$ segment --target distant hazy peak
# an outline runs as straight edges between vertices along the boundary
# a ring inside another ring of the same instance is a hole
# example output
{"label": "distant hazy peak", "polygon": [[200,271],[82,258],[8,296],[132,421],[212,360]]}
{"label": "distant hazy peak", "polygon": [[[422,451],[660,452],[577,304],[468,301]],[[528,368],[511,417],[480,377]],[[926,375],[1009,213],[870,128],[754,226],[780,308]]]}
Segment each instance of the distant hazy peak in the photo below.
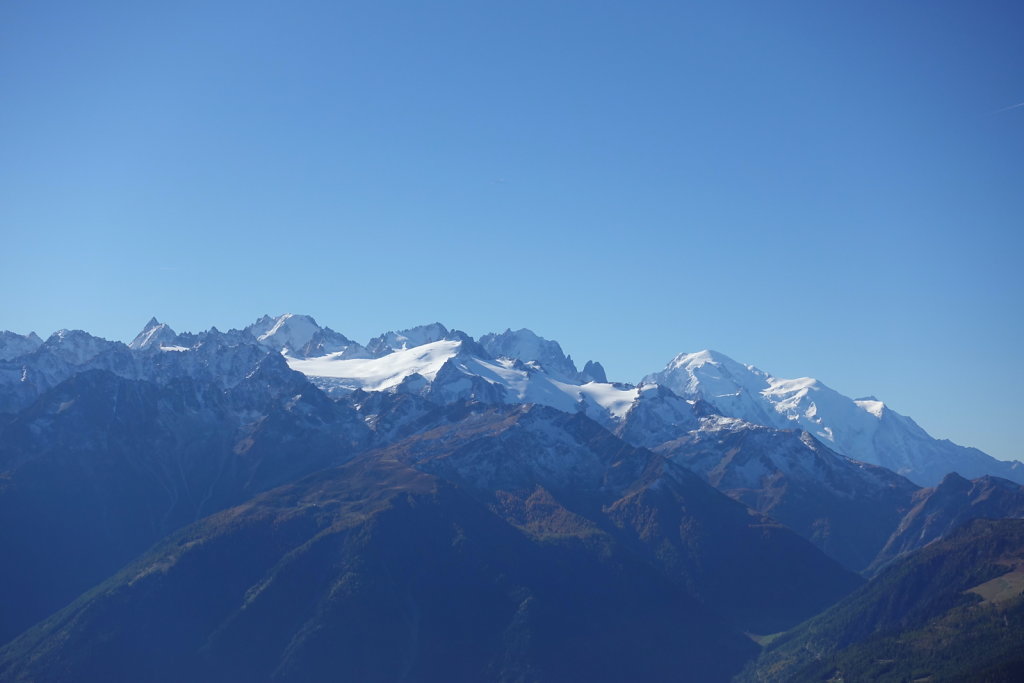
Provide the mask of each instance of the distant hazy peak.
{"label": "distant hazy peak", "polygon": [[367,350],[374,356],[380,356],[395,351],[409,349],[446,339],[449,335],[449,330],[439,322],[435,322],[397,331],[388,331],[369,341],[366,346]]}
{"label": "distant hazy peak", "polygon": [[82,343],[93,340],[106,343],[111,343],[106,340],[95,336],[83,330],[62,328],[54,332],[44,341],[44,345],[56,345]]}
{"label": "distant hazy peak", "polygon": [[264,316],[245,329],[260,344],[270,349],[298,358],[340,353],[347,357],[364,357],[368,355],[365,348],[349,339],[342,334],[326,327],[321,327],[312,316],[290,313],[286,313],[276,317]]}
{"label": "distant hazy peak", "polygon": [[120,342],[113,342],[92,335],[82,330],[72,330],[62,329],[54,332],[38,349],[73,365],[79,365],[84,364],[104,351],[116,347],[124,347]]}
{"label": "distant hazy peak", "polygon": [[297,347],[302,346],[309,341],[313,334],[321,329],[311,316],[286,313],[276,317],[264,316],[246,328],[258,341],[265,342],[272,339],[276,342],[290,342]]}
{"label": "distant hazy peak", "polygon": [[140,350],[156,346],[160,346],[165,344],[172,345],[177,337],[176,333],[166,324],[159,322],[156,317],[152,317],[143,329],[128,345],[131,350]]}
{"label": "distant hazy peak", "polygon": [[9,360],[33,352],[43,344],[43,340],[33,331],[26,335],[22,335],[8,331],[0,331],[0,360]]}

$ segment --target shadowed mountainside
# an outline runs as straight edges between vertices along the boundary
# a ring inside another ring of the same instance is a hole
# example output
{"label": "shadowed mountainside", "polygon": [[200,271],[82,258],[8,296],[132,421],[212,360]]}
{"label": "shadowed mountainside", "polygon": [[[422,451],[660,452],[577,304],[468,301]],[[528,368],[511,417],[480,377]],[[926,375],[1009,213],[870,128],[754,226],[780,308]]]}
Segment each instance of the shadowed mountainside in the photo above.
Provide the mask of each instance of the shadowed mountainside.
{"label": "shadowed mountainside", "polygon": [[918,680],[967,681],[1016,681],[1024,674],[1024,651],[1020,648],[1024,631],[1024,519],[989,520],[977,519],[962,526],[945,539],[899,559],[858,590],[829,609],[773,641],[739,680],[764,682],[846,680],[897,681]]}
{"label": "shadowed mountainside", "polygon": [[[645,450],[629,447],[588,419],[541,408],[489,409],[467,407],[466,418],[270,492],[183,529],[120,573],[0,650],[0,673],[5,679],[222,680],[308,680],[330,676],[363,680],[677,680],[680,670],[702,680],[725,680],[757,651],[742,630],[785,626],[816,612],[860,582],[791,532],[713,490],[694,475]],[[571,464],[556,471],[546,468],[554,454]]]}

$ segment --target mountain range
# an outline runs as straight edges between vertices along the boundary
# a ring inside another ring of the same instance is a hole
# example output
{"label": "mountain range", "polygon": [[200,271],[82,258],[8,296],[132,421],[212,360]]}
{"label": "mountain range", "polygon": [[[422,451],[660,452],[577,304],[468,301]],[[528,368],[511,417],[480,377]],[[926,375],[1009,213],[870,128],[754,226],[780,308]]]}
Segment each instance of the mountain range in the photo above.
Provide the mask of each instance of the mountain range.
{"label": "mountain range", "polygon": [[814,379],[784,380],[711,351],[679,355],[635,384],[609,381],[599,361],[578,366],[559,344],[523,329],[473,337],[438,323],[384,333],[362,345],[304,315],[265,316],[243,330],[179,333],[153,318],[128,345],[65,329],[46,338],[0,332],[0,549],[19,560],[0,566],[0,680],[318,680],[335,671],[359,680],[677,680],[682,670],[701,680],[727,680],[758,657],[762,637],[797,626],[857,590],[864,590],[982,518],[1024,518],[1024,467],[931,436],[875,398],[848,399]]}
{"label": "mountain range", "polygon": [[98,339],[82,332],[59,331],[44,342],[35,335],[22,336],[7,332],[0,336],[0,378],[10,410],[10,394],[23,393],[22,406],[42,389],[87,367],[110,368],[118,374],[144,379],[147,372],[137,359],[155,351],[209,356],[210,346],[244,345],[246,341],[282,353],[291,368],[297,370],[330,395],[340,395],[357,389],[434,395],[436,401],[479,396],[506,403],[531,402],[571,411],[580,409],[607,426],[621,422],[637,401],[640,388],[657,385],[686,400],[704,402],[720,415],[771,427],[806,431],[836,452],[867,463],[881,465],[925,486],[935,485],[953,470],[970,479],[989,474],[1024,483],[1024,464],[998,460],[978,450],[931,437],[911,419],[896,412],[874,397],[851,400],[812,378],[782,379],[713,351],[677,355],[662,370],[651,373],[635,384],[608,382],[602,365],[590,360],[581,372],[556,341],[545,340],[527,329],[485,335],[478,341],[438,323],[382,334],[363,345],[317,323],[309,316],[287,314],[276,317],[265,316],[243,330],[180,335],[153,318],[127,347],[134,357],[128,362],[123,345]]}

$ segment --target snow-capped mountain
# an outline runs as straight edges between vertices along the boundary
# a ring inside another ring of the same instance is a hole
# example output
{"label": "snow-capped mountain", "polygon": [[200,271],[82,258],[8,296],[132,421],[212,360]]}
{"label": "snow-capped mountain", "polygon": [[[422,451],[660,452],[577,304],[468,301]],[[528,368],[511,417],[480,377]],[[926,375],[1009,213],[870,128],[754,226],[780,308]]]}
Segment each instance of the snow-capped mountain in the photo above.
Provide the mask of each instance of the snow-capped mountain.
{"label": "snow-capped mountain", "polygon": [[152,348],[162,349],[165,347],[172,347],[177,346],[178,336],[167,324],[160,323],[154,316],[128,346],[131,350],[142,350]]}
{"label": "snow-capped mountain", "polygon": [[946,440],[934,439],[910,418],[897,413],[876,398],[850,399],[813,378],[782,379],[752,366],[739,363],[721,353],[707,350],[677,355],[662,371],[646,376],[643,381],[666,386],[681,396],[706,401],[720,414],[782,429],[801,429],[810,433],[838,452],[856,459],[886,467],[924,486],[937,484],[951,470],[970,478],[991,474],[1024,481],[1024,468],[1018,463],[999,461],[976,449],[963,447]]}
{"label": "snow-capped mountain", "polygon": [[134,372],[134,361],[130,350],[122,343],[108,341],[77,330],[61,330],[54,333],[30,353],[0,361],[0,413],[14,413],[28,405],[43,392],[70,378],[79,372],[90,369],[114,370],[127,368],[127,372]]}
{"label": "snow-capped mountain", "polygon": [[177,334],[168,326],[153,319],[129,345],[100,338],[79,330],[59,330],[30,353],[0,362],[0,413],[14,413],[26,407],[45,392],[83,372],[102,369],[124,379],[143,380],[164,384],[183,378],[205,382],[224,390],[230,388],[247,378],[269,355],[274,362],[267,366],[279,373],[290,373],[279,352],[260,343],[248,332],[237,330],[222,333],[215,328],[198,334],[187,333]]}
{"label": "snow-capped mountain", "polygon": [[246,329],[262,346],[299,358],[321,356],[327,354],[335,354],[347,358],[361,358],[370,356],[366,348],[329,328],[319,326],[312,317],[287,313],[275,318],[264,316]]}
{"label": "snow-capped mountain", "polygon": [[[527,330],[484,335],[478,345],[464,335],[454,335],[440,324],[380,336],[368,345],[376,358],[351,359],[342,354],[287,359],[291,368],[303,373],[324,390],[337,396],[354,390],[403,392],[424,396],[441,403],[470,399],[498,403],[537,403],[570,412],[581,411],[635,444],[652,447],[698,428],[697,418],[711,412],[774,428],[805,430],[842,455],[891,469],[922,485],[931,485],[953,470],[972,477],[993,474],[1024,481],[1024,466],[997,460],[977,450],[933,438],[911,419],[897,413],[872,397],[853,401],[812,378],[781,379],[712,351],[678,355],[665,370],[645,377],[640,386],[594,381],[593,373],[604,379],[604,369],[592,361],[581,374],[559,345]],[[403,348],[381,354],[391,341]],[[432,341],[413,345],[424,338]]]}
{"label": "snow-capped mountain", "polygon": [[267,353],[282,357],[289,367],[337,399],[359,392],[387,392],[415,395],[437,406],[468,400],[499,404],[536,403],[572,413],[582,412],[635,445],[654,447],[702,428],[699,419],[713,413],[775,428],[805,430],[837,453],[892,469],[921,485],[934,485],[952,470],[972,479],[989,473],[1024,483],[1024,465],[996,460],[980,451],[933,438],[912,420],[871,397],[853,401],[812,378],[782,379],[709,350],[675,357],[663,371],[648,375],[639,386],[607,382],[603,367],[590,360],[581,372],[559,344],[525,329],[485,335],[478,342],[468,335],[438,323],[385,333],[362,345],[304,315],[286,314],[275,317],[265,316],[242,330],[179,333],[153,318],[129,345],[104,340],[80,331],[60,331],[38,344],[38,337],[7,334],[0,338],[0,349],[11,358],[0,358],[0,413],[14,413],[43,392],[75,374],[90,369],[107,370],[125,378],[165,382],[175,377],[203,377],[226,388],[241,380]]}
{"label": "snow-capped mountain", "polygon": [[638,390],[632,386],[592,382],[583,383],[552,377],[536,365],[524,363],[518,359],[489,357],[478,344],[467,338],[449,338],[391,352],[378,358],[350,359],[338,354],[330,354],[317,358],[287,358],[289,367],[306,375],[311,381],[329,394],[340,396],[359,390],[371,392],[382,391],[409,393],[425,396],[439,403],[473,400],[495,403],[532,403],[549,406],[570,413],[582,411],[603,424],[610,424],[622,418],[635,400]]}
{"label": "snow-capped mountain", "polygon": [[[783,380],[712,352],[684,355],[639,385],[609,383],[600,364],[590,360],[581,372],[559,344],[522,329],[475,338],[437,323],[383,334],[363,345],[303,315],[265,316],[242,330],[179,333],[153,317],[129,345],[63,329],[46,340],[5,334],[0,383],[0,549],[19,560],[0,566],[0,657],[0,677],[101,679],[87,662],[115,662],[115,678],[127,670],[120,655],[145,638],[171,643],[155,665],[146,647],[138,679],[175,669],[180,679],[263,679],[281,668],[275,653],[294,653],[297,637],[331,654],[329,671],[359,659],[360,635],[378,624],[379,679],[409,677],[405,663],[393,668],[395,641],[414,654],[434,632],[452,634],[451,604],[467,606],[455,621],[480,631],[478,605],[499,616],[473,645],[501,662],[557,632],[572,636],[551,649],[552,679],[572,678],[562,645],[579,643],[578,662],[592,664],[595,640],[579,637],[581,605],[616,623],[605,643],[614,646],[631,635],[630,656],[646,662],[653,637],[686,662],[730,637],[756,655],[749,633],[775,633],[804,620],[861,582],[854,574],[947,533],[973,515],[1021,515],[1021,487],[993,478],[967,483],[952,475],[930,493],[890,470],[838,454],[838,444],[868,445],[879,458],[892,455],[916,470],[1008,465],[933,438],[874,399],[849,400],[813,379]],[[236,661],[234,643],[249,648],[255,632],[272,657],[245,672],[221,666]],[[681,629],[669,632],[649,618],[659,606]],[[348,634],[353,656],[337,656],[338,638],[321,634]],[[493,669],[485,668],[438,678],[477,680]],[[624,680],[674,679],[681,668],[672,665],[667,676],[623,675]],[[556,611],[572,616],[562,628],[544,620]],[[739,663],[728,651],[715,651],[714,661]],[[459,630],[454,657],[469,642]]]}
{"label": "snow-capped mountain", "polygon": [[702,418],[713,413],[713,409],[707,404],[701,401],[683,399],[664,386],[653,384],[643,384],[636,388],[636,395],[631,405],[622,414],[614,428],[616,434],[630,444],[651,448],[680,437],[702,427]]}
{"label": "snow-capped mountain", "polygon": [[564,381],[577,382],[581,379],[580,374],[571,358],[563,352],[558,342],[544,339],[527,329],[521,329],[517,331],[507,329],[502,334],[491,333],[480,337],[480,343],[493,357],[510,358],[534,364],[550,376]]}

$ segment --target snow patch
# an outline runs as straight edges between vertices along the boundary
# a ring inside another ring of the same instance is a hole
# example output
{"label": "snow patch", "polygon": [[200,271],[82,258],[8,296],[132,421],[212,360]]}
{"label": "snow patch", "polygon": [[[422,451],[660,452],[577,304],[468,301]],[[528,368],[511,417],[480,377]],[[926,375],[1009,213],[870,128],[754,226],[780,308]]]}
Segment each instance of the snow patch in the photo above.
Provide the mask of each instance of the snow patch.
{"label": "snow patch", "polygon": [[353,390],[382,391],[395,388],[407,377],[418,374],[429,380],[434,378],[444,362],[456,354],[462,342],[445,340],[397,351],[380,358],[362,359],[341,359],[342,353],[335,353],[316,358],[302,359],[284,356],[290,368],[311,377],[322,377],[336,380],[336,384]]}

